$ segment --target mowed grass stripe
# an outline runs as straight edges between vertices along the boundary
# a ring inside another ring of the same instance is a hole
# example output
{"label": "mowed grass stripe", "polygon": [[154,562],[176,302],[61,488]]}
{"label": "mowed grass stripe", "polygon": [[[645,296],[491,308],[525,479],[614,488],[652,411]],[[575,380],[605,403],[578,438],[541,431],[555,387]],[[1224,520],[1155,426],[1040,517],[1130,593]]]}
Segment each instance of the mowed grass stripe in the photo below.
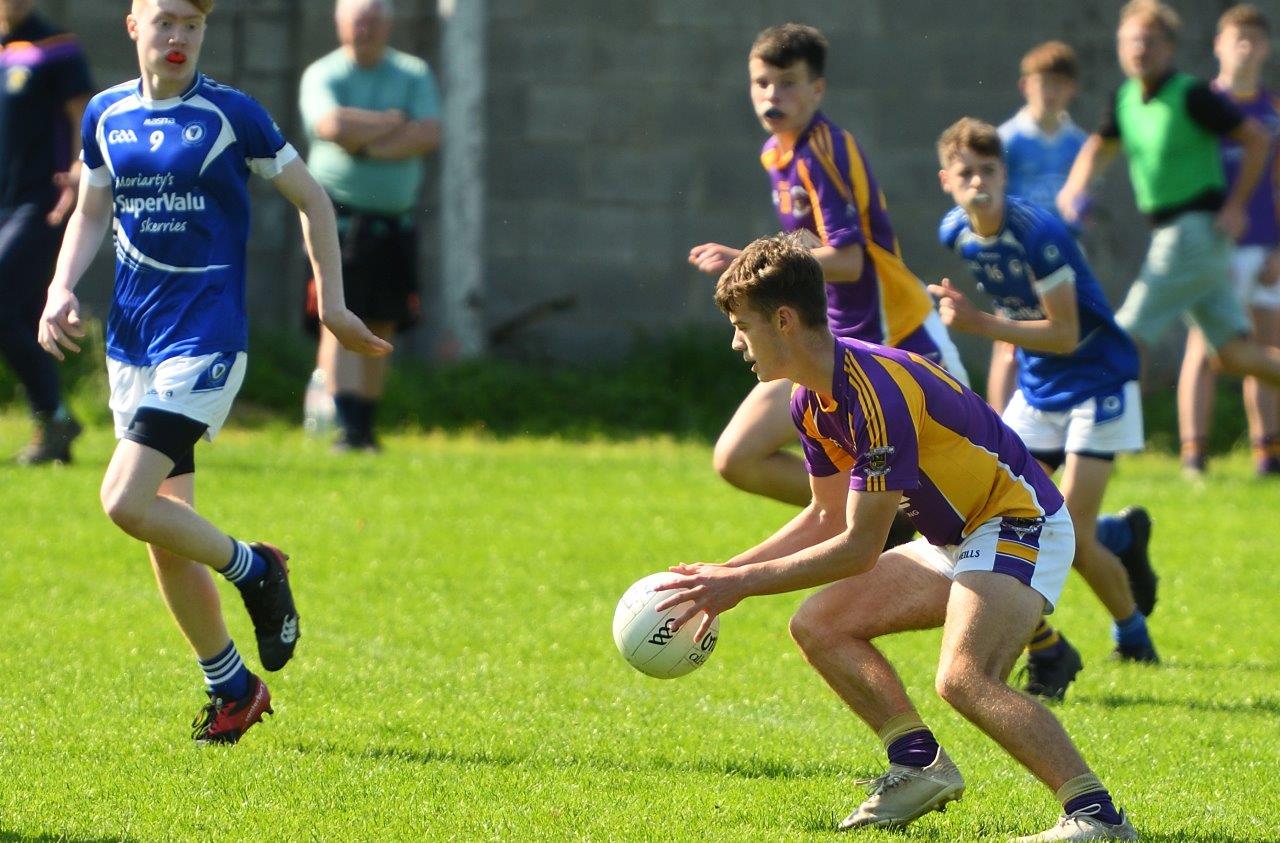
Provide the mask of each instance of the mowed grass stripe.
{"label": "mowed grass stripe", "polygon": [[[34,472],[0,465],[0,583],[5,622],[0,664],[0,839],[151,840],[251,837],[285,840],[398,839],[820,839],[862,797],[853,780],[884,768],[882,750],[804,663],[785,632],[799,594],[749,600],[723,618],[721,643],[707,666],[680,680],[653,681],[626,666],[608,631],[616,600],[633,580],[678,561],[717,561],[772,532],[792,510],[733,491],[713,477],[706,445],[659,440],[624,443],[397,435],[382,458],[338,457],[286,427],[231,431],[198,452],[200,509],[239,538],[276,541],[292,555],[303,630],[297,661],[268,679],[278,712],[233,749],[196,750],[186,727],[202,700],[195,663],[158,597],[140,548],[100,514],[96,491],[112,442],[104,430],[88,434],[74,466]],[[1111,665],[1106,614],[1074,576],[1055,619],[1083,652],[1087,668],[1058,713],[1149,840],[1275,840],[1280,756],[1280,625],[1276,619],[1279,484],[1254,482],[1243,454],[1214,464],[1210,481],[1199,489],[1182,483],[1172,458],[1146,456],[1122,460],[1106,508],[1144,502],[1156,518],[1154,557],[1163,581],[1151,627],[1166,664],[1155,670]],[[938,632],[890,638],[883,647],[970,783],[963,802],[915,824],[905,840],[982,840],[1046,828],[1058,811],[1049,793],[932,694]],[[233,588],[221,588],[232,630],[252,669],[257,665],[250,630]],[[0,454],[21,446],[26,420],[0,415]],[[866,840],[903,840],[903,835],[871,833]]]}

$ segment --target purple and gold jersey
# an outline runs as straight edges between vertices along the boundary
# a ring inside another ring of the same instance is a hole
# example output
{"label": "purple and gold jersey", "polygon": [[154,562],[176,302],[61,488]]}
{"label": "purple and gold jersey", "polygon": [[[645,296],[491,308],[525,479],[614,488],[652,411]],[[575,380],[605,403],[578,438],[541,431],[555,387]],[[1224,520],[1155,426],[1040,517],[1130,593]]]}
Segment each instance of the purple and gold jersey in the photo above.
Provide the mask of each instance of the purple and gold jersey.
{"label": "purple and gold jersey", "polygon": [[766,141],[760,159],[771,180],[773,200],[782,228],[789,232],[804,228],[814,233],[824,244],[838,248],[856,244],[864,247],[864,274],[855,282],[826,284],[829,326],[833,334],[894,346],[919,328],[932,308],[932,302],[918,278],[905,266],[889,219],[884,198],[854,137],[818,112],[792,149],[783,149],[775,136]]}
{"label": "purple and gold jersey", "polygon": [[793,389],[790,411],[800,435],[808,474],[821,477],[849,470],[852,491],[902,491],[901,509],[929,542],[939,546],[958,544],[982,523],[997,517],[1037,519],[1056,513],[1063,505],[1062,496],[1022,442],[989,405],[938,366],[912,353],[845,338],[835,339],[835,372],[830,401],[800,385]]}
{"label": "purple and gold jersey", "polygon": [[[1263,175],[1250,197],[1247,206],[1247,224],[1245,232],[1238,241],[1238,245],[1258,245],[1272,247],[1280,245],[1280,226],[1277,219],[1277,203],[1280,199],[1277,193],[1275,168],[1277,156],[1280,152],[1280,100],[1264,90],[1258,92],[1251,100],[1237,99],[1213,81],[1210,87],[1244,114],[1257,120],[1269,134],[1272,141]],[[1225,135],[1221,140],[1223,163],[1229,185],[1234,185],[1239,174],[1243,153],[1241,144]]]}

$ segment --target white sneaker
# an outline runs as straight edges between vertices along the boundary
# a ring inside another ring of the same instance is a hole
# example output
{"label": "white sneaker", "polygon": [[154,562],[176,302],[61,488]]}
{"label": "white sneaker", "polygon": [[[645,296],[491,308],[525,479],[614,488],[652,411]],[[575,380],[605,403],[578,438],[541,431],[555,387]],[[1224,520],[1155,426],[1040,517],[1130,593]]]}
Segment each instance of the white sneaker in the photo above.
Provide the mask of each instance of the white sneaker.
{"label": "white sneaker", "polygon": [[884,774],[875,779],[859,782],[868,785],[868,798],[838,826],[843,831],[868,826],[882,828],[901,827],[932,811],[942,811],[947,803],[958,800],[962,797],[965,786],[962,774],[940,747],[934,761],[925,768],[921,768],[891,764]]}
{"label": "white sneaker", "polygon": [[1099,808],[1094,804],[1068,815],[1060,816],[1055,826],[1039,834],[1016,838],[1013,843],[1053,843],[1057,841],[1087,841],[1110,840],[1135,841],[1139,839],[1138,833],[1129,822],[1124,811],[1120,811],[1120,824],[1109,824],[1095,818]]}

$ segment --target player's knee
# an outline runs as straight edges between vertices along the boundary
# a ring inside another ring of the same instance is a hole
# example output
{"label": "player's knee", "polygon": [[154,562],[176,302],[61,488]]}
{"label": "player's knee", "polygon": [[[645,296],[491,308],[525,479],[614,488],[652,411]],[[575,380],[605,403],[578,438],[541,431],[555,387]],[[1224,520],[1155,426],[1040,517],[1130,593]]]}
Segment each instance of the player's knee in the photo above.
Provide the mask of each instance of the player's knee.
{"label": "player's knee", "polygon": [[741,486],[749,481],[755,459],[735,440],[722,437],[716,443],[713,453],[713,466],[716,472],[725,480],[734,486]]}
{"label": "player's knee", "polygon": [[136,535],[146,518],[147,513],[146,508],[119,491],[104,485],[100,493],[100,499],[104,512],[114,524],[130,535]]}
{"label": "player's knee", "polygon": [[792,616],[789,623],[789,633],[799,648],[808,656],[831,648],[835,637],[831,620],[826,613],[809,601],[805,601]]}
{"label": "player's knee", "polygon": [[935,689],[938,696],[958,711],[964,713],[973,710],[982,696],[982,689],[985,683],[984,678],[980,672],[962,662],[954,661],[940,666],[935,678]]}

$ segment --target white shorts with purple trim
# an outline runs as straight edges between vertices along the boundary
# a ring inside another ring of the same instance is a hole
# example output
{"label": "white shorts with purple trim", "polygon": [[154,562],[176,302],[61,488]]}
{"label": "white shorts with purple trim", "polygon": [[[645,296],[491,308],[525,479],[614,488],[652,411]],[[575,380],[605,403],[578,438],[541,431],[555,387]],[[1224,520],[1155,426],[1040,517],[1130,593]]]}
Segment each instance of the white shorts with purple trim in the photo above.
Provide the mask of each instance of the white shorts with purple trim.
{"label": "white shorts with purple trim", "polygon": [[1042,519],[995,518],[983,523],[959,544],[942,547],[933,545],[921,537],[900,548],[910,556],[953,580],[960,572],[979,571],[1004,573],[1031,587],[1046,599],[1045,614],[1052,612],[1064,586],[1074,558],[1075,542],[1073,526],[1067,509],[1064,505],[1055,514]]}

